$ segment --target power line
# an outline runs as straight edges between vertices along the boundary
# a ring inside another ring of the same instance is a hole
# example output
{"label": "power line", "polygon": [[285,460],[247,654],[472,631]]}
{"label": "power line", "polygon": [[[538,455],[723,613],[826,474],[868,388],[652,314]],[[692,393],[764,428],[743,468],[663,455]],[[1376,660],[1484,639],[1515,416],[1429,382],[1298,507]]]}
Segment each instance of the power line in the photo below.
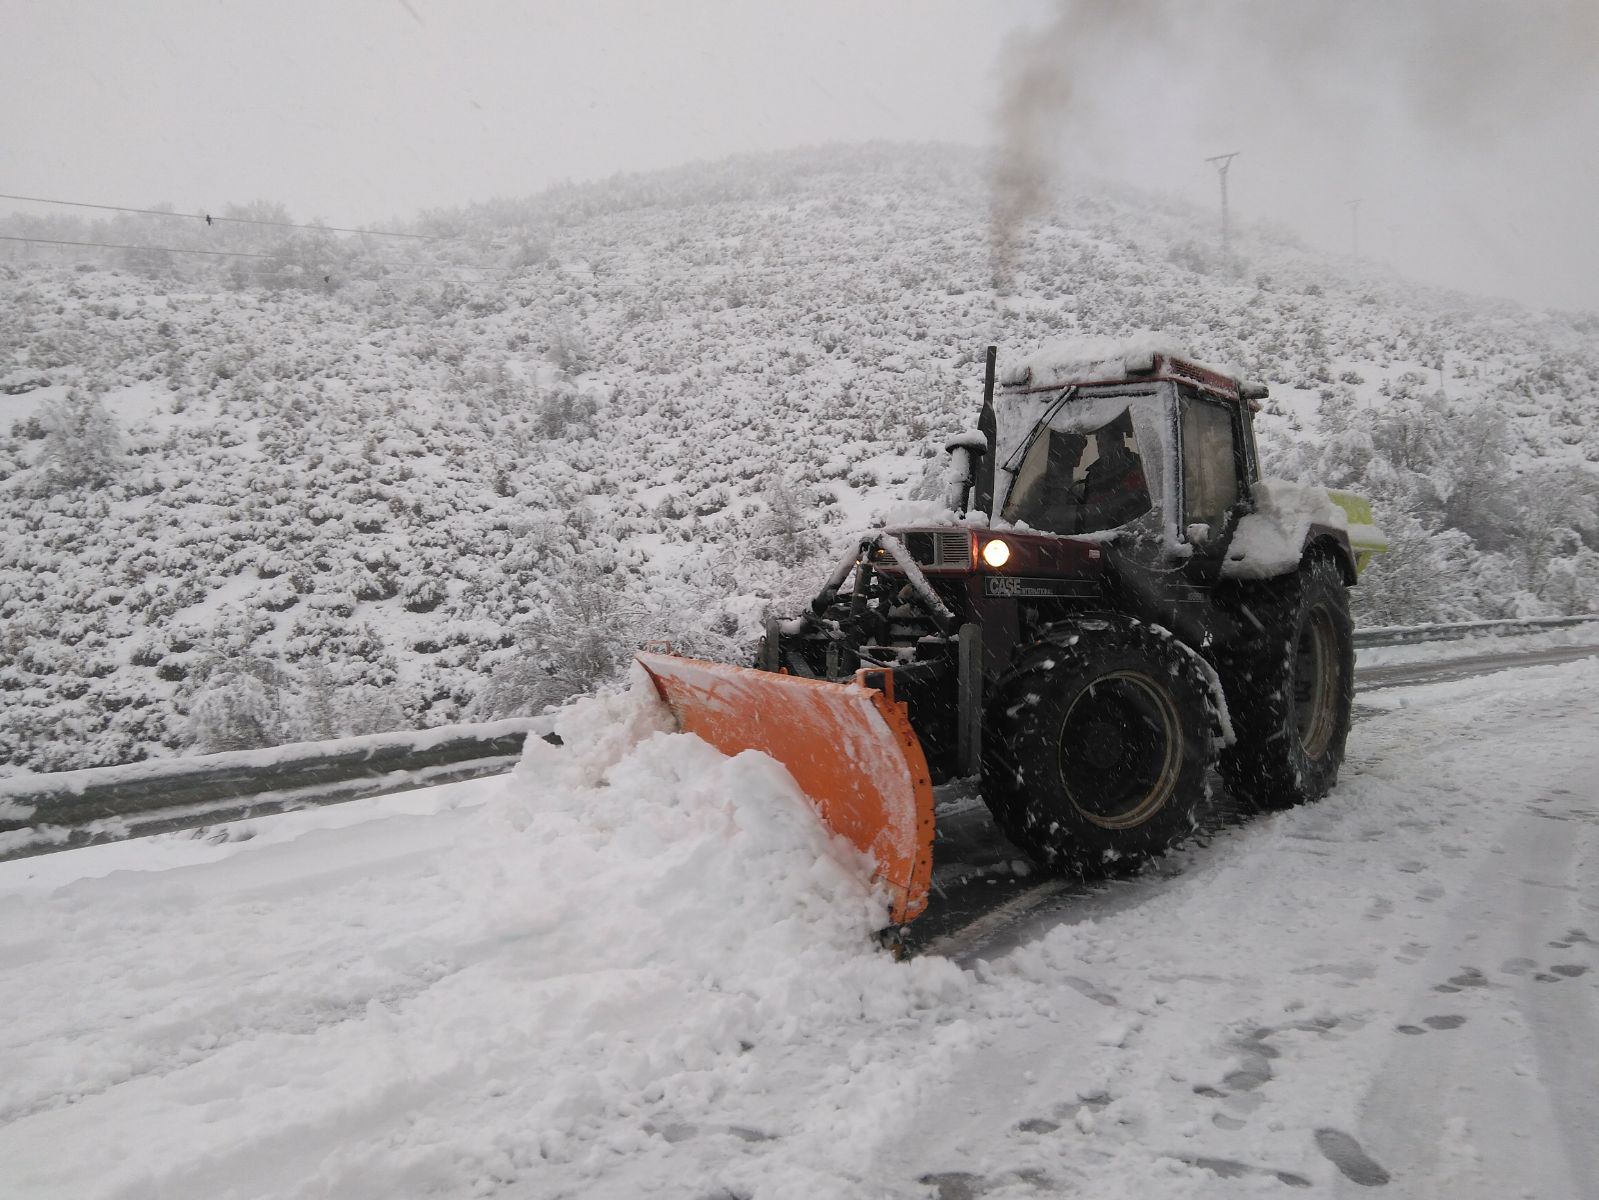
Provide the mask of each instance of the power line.
{"label": "power line", "polygon": [[[234,251],[83,241],[0,234],[0,240],[36,244],[212,256],[263,259],[278,259],[283,255],[273,253]],[[415,268],[419,266],[437,269],[488,271],[513,271],[514,267],[448,263],[422,263],[376,258],[362,258],[363,262]]]}
{"label": "power line", "polygon": [[182,248],[55,239],[0,234],[0,240],[36,244],[141,251],[155,251],[184,254],[265,259],[279,257],[266,253]]}
{"label": "power line", "polygon": [[340,232],[373,236],[414,239],[428,241],[450,240],[433,235],[343,227],[235,217],[218,217],[205,213],[196,214],[168,212],[123,206],[24,196],[0,193],[0,199],[179,219],[203,221],[208,226],[223,223],[227,223]]}

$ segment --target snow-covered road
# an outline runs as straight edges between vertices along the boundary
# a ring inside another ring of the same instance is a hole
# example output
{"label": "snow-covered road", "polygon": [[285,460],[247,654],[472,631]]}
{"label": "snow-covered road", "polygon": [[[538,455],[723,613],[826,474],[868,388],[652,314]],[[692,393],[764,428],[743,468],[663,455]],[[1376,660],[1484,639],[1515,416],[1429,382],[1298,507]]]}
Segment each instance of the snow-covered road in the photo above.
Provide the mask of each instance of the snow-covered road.
{"label": "snow-covered road", "polygon": [[212,843],[174,836],[0,864],[0,1195],[10,1198],[501,1197],[1240,1197],[1310,1187],[1318,1193],[1579,1200],[1594,1195],[1599,1101],[1599,660],[1366,695],[1340,788],[1321,805],[1257,819],[1166,861],[1156,875],[1071,898],[971,967],[931,957],[897,965],[869,946],[881,910],[771,765],[750,755],[727,761],[691,739],[659,732],[659,714],[637,697],[598,702],[575,714],[568,751],[534,746],[516,775],[254,822],[249,840]]}

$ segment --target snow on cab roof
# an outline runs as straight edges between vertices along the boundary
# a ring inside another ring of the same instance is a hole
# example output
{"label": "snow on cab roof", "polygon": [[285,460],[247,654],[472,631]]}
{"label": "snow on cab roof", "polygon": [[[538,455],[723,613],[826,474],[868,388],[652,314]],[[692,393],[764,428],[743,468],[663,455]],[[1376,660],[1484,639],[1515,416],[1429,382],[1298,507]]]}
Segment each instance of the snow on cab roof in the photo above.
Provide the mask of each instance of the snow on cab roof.
{"label": "snow on cab roof", "polygon": [[1050,343],[1028,355],[1005,365],[1000,374],[1000,385],[1009,388],[1046,389],[1082,383],[1116,380],[1147,374],[1153,366],[1156,355],[1176,359],[1235,381],[1241,380],[1241,374],[1233,369],[1209,365],[1198,360],[1183,346],[1167,336],[1154,333],[1140,333],[1123,338],[1096,336],[1079,337]]}

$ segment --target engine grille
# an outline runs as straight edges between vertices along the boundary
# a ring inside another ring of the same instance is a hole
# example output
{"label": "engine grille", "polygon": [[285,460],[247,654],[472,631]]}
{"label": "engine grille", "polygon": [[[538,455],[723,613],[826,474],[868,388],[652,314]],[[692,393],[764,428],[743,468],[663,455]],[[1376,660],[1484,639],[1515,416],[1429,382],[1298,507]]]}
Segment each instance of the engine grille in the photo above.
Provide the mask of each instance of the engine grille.
{"label": "engine grille", "polygon": [[[969,569],[971,565],[971,537],[965,530],[941,530],[937,531],[909,531],[896,534],[914,562],[923,567],[934,569]],[[873,554],[873,562],[893,568],[893,558],[881,549]]]}

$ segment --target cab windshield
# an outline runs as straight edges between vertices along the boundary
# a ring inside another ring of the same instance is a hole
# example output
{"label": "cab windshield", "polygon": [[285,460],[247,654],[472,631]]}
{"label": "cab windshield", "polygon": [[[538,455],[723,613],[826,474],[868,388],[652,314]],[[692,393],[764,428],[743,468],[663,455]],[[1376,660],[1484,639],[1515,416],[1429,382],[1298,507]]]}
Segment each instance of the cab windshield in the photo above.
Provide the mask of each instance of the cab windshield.
{"label": "cab windshield", "polygon": [[[1073,412],[1071,407],[1039,432],[1021,460],[1000,516],[1004,521],[1024,523],[1033,529],[1062,534],[1092,533],[1118,528],[1153,510],[1149,477],[1128,403],[1124,397],[1118,411],[1107,417],[1102,406],[1085,405],[1083,411]],[[1085,411],[1100,406],[1098,414]]]}

